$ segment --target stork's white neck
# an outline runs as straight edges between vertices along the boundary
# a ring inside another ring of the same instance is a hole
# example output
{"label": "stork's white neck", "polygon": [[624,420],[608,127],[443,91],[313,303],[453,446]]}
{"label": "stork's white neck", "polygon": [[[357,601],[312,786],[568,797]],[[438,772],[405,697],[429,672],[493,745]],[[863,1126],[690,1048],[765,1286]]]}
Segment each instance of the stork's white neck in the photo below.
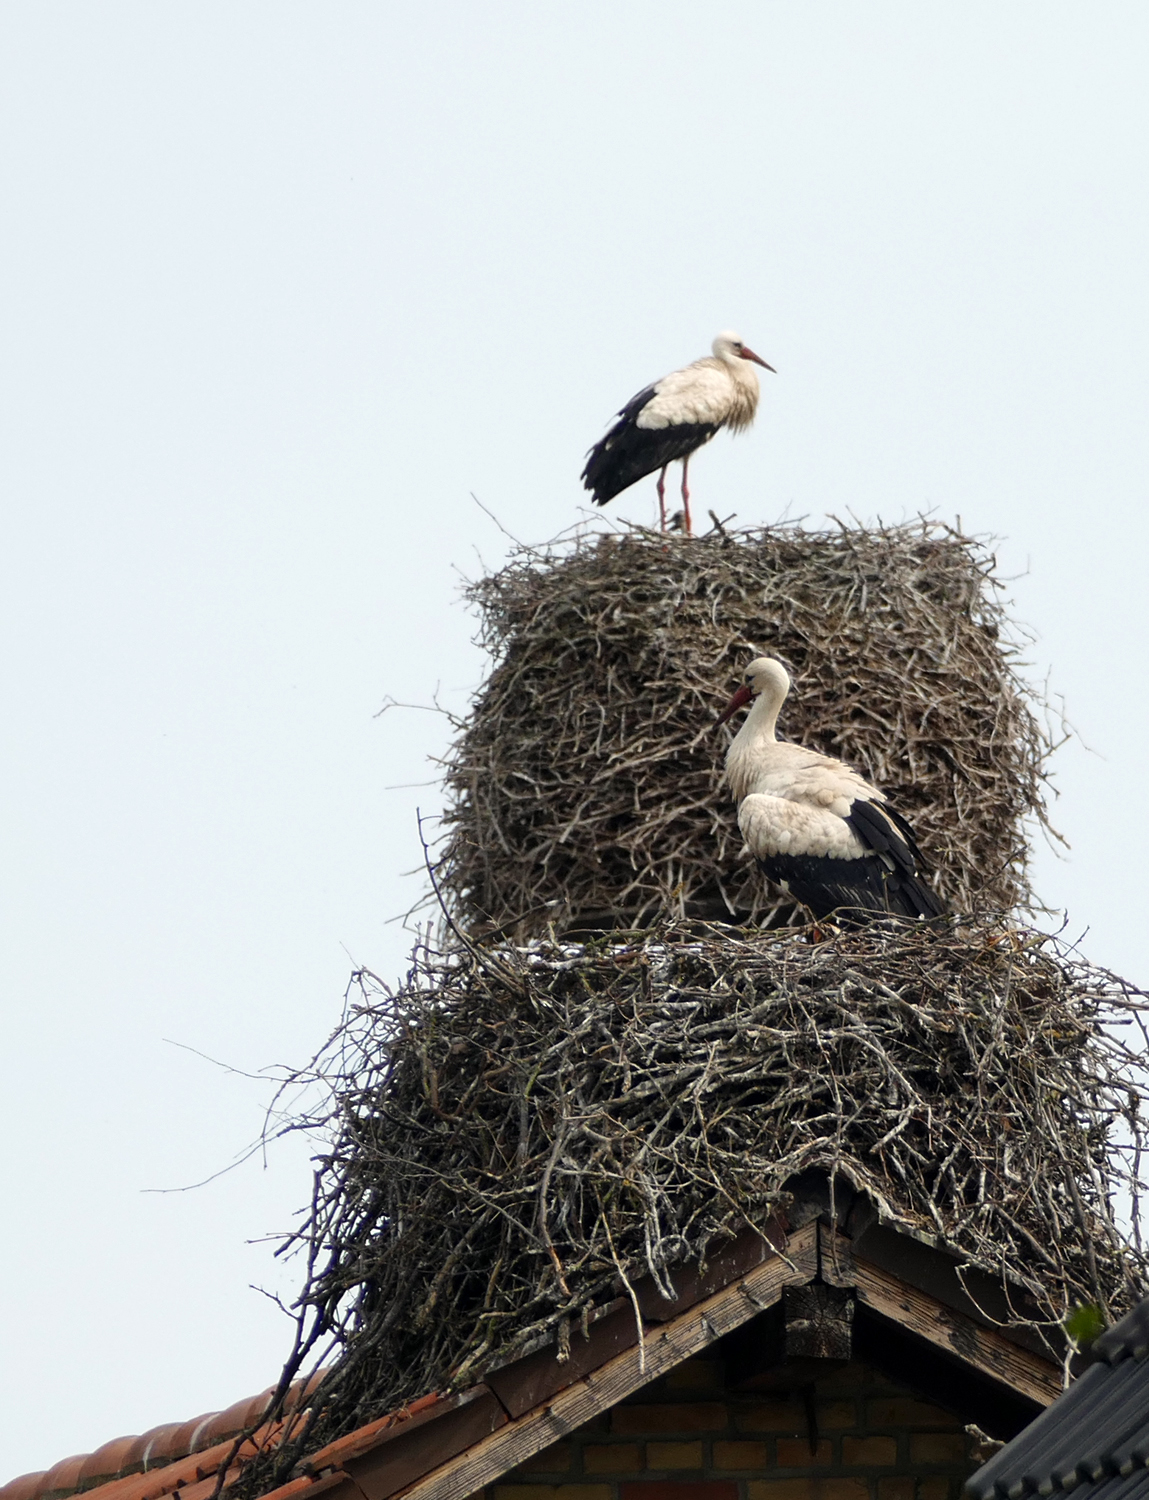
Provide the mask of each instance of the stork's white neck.
{"label": "stork's white neck", "polygon": [[756,696],[738,733],[728,748],[725,760],[727,780],[737,801],[752,790],[757,777],[759,759],[766,747],[776,743],[776,722],[785,695],[767,691]]}
{"label": "stork's white neck", "polygon": [[765,741],[774,742],[776,738],[776,726],[778,715],[784,700],[781,694],[767,691],[756,695],[741,727],[730,747],[731,752],[740,744],[758,744]]}

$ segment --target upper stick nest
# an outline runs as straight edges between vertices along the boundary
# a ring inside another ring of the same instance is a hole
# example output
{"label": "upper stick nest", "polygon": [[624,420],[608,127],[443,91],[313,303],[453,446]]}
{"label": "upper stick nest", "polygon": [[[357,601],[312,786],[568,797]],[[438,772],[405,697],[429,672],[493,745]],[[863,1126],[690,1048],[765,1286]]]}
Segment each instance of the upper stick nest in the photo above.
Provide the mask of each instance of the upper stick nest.
{"label": "upper stick nest", "polygon": [[713,725],[752,654],[777,653],[793,668],[794,686],[779,723],[783,736],[840,757],[876,783],[914,824],[936,888],[955,910],[1031,907],[1026,820],[1046,821],[1042,792],[1050,738],[1021,679],[991,555],[981,542],[924,519],[911,525],[816,532],[785,526],[689,539],[640,533],[586,537],[559,551],[522,550],[504,569],[471,585],[467,594],[482,614],[481,639],[495,663],[445,764],[449,807],[439,885],[462,926],[522,935],[575,926],[602,928],[684,916],[778,922],[794,910],[745,859],[729,795],[720,785],[728,731]]}
{"label": "upper stick nest", "polygon": [[1137,1203],[1145,1098],[1137,1051],[1144,1046],[1143,996],[1048,938],[985,921],[887,924],[814,942],[811,930],[671,928],[577,943],[417,952],[414,970],[395,992],[361,973],[356,1006],[309,1074],[323,1096],[308,1126],[326,1137],[310,1217],[296,1239],[309,1253],[296,1358],[282,1385],[333,1342],[338,1357],[314,1397],[312,1429],[275,1460],[282,1475],[301,1454],[431,1390],[466,1385],[540,1335],[562,1331],[640,1276],[699,1261],[733,1235],[786,1209],[794,1177],[816,1168],[865,1192],[890,1223],[944,1241],[965,1260],[1029,1289],[1033,1302],[1014,1296],[1018,1319],[1055,1319],[1083,1300],[1117,1315],[1146,1289],[1139,1233],[1130,1247],[1117,1219]]}

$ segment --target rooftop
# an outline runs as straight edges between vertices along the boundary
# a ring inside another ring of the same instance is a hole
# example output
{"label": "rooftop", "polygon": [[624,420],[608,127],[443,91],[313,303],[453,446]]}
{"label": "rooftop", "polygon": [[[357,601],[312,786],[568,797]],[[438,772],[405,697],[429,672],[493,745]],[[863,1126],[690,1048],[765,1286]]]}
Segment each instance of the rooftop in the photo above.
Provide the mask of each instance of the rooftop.
{"label": "rooftop", "polygon": [[[860,1357],[912,1367],[916,1386],[927,1398],[954,1406],[997,1436],[1010,1436],[1053,1400],[1060,1387],[1060,1370],[1025,1329],[1001,1330],[1009,1296],[988,1277],[971,1276],[955,1257],[881,1226],[859,1198],[843,1217],[854,1237],[832,1229],[816,1192],[806,1197],[804,1224],[775,1222],[742,1235],[714,1257],[705,1272],[683,1268],[674,1271],[668,1299],[649,1278],[609,1305],[564,1347],[554,1340],[496,1368],[463,1391],[431,1394],[373,1420],[277,1470],[272,1462],[291,1423],[301,1421],[316,1382],[294,1388],[283,1420],[263,1423],[271,1390],[219,1412],[106,1444],[93,1454],[74,1456],[41,1473],[22,1476],[0,1489],[0,1500],[55,1500],[99,1489],[99,1500],[160,1500],[178,1491],[182,1500],[204,1500],[237,1482],[242,1468],[261,1455],[260,1482],[241,1492],[277,1498],[330,1495],[330,1500],[438,1500],[473,1494],[702,1351],[729,1341],[772,1309],[782,1313],[797,1290],[850,1310],[846,1323],[856,1329]],[[754,1336],[756,1359],[773,1338],[790,1338],[784,1326]],[[745,1358],[745,1340],[732,1353]]]}
{"label": "rooftop", "polygon": [[1094,1342],[1090,1351],[1093,1362],[1067,1392],[974,1475],[966,1488],[973,1500],[1023,1500],[1027,1495],[1056,1496],[1072,1491],[1076,1500],[1136,1500],[1149,1493],[1149,1302],[1147,1298]]}

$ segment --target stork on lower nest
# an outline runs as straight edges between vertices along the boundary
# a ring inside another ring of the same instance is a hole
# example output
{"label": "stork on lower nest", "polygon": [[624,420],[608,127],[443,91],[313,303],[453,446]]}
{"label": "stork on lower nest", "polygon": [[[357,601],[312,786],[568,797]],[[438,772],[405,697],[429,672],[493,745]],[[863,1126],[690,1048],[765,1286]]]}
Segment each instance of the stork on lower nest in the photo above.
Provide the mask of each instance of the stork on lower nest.
{"label": "stork on lower nest", "polygon": [[752,699],[752,708],[726,752],[726,778],[738,804],[738,823],[748,848],[766,874],[820,919],[836,914],[848,924],[860,925],[881,914],[920,918],[940,916],[945,908],[919,875],[923,862],[910,825],[889,803],[885,795],[841,761],[802,746],[776,740],[776,722],[792,681],[779,660],[761,656],[750,663],[741,685],[717,722],[724,723]]}
{"label": "stork on lower nest", "polygon": [[597,505],[605,504],[634,483],[657,470],[661,529],[666,531],[665,478],[669,464],[682,460],[682,496],[685,534],[691,535],[688,478],[689,457],[724,427],[738,433],[752,424],[759,400],[759,384],[751,363],[776,373],[733,332],[723,332],[714,339],[712,353],[646,387],[621,409],[618,421],[590,451],[581,479]]}

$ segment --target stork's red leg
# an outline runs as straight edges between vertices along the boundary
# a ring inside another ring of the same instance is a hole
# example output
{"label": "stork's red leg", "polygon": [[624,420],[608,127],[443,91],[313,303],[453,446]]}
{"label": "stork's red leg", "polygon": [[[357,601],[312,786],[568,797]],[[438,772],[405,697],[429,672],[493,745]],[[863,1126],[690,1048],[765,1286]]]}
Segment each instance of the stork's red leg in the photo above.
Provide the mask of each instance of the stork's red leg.
{"label": "stork's red leg", "polygon": [[666,532],[666,516],[664,492],[665,480],[666,475],[669,464],[662,467],[657,484],[657,490],[660,507],[660,523],[662,532]]}
{"label": "stork's red leg", "polygon": [[689,492],[687,480],[687,473],[690,454],[683,459],[683,467],[681,492],[684,510],[684,534],[688,536],[692,535],[692,530],[689,503]]}

